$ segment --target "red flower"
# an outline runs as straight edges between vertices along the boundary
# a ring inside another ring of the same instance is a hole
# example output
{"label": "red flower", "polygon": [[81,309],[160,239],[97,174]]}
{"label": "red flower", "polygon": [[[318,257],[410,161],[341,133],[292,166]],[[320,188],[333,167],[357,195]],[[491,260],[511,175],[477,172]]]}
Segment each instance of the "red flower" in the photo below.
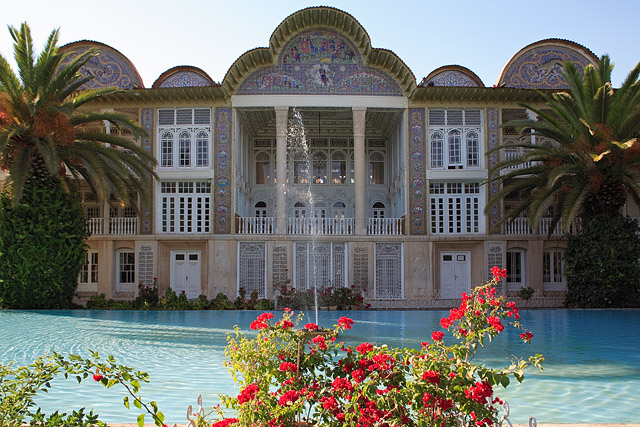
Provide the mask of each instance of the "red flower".
{"label": "red flower", "polygon": [[443,317],[440,322],[440,326],[441,324],[442,328],[447,329],[450,327],[453,322],[448,318],[447,317]]}
{"label": "red flower", "polygon": [[93,377],[94,381],[99,382],[103,379],[103,375],[98,374],[94,374]]}
{"label": "red flower", "polygon": [[293,403],[298,399],[299,395],[297,391],[295,390],[289,390],[282,395],[278,401],[279,405],[284,406],[288,405],[289,403]]}
{"label": "red flower", "polygon": [[266,323],[258,320],[254,320],[250,325],[250,330],[265,329],[269,327],[270,326]]}
{"label": "red flower", "polygon": [[294,324],[290,321],[288,320],[284,320],[282,321],[277,323],[277,325],[280,325],[282,329],[289,329],[293,328]]}
{"label": "red flower", "polygon": [[373,345],[369,343],[362,343],[356,347],[356,350],[362,354],[363,355],[367,352],[373,350]]}
{"label": "red flower", "polygon": [[322,350],[326,350],[327,348],[325,337],[321,335],[318,335],[311,340],[311,342],[315,344]]}
{"label": "red flower", "polygon": [[298,369],[297,365],[291,362],[282,362],[279,368],[280,371],[284,372],[288,371],[292,372],[296,372]]}
{"label": "red flower", "polygon": [[238,421],[238,419],[234,418],[226,418],[222,420],[214,423],[213,423],[211,427],[227,427],[231,424],[239,422]]}
{"label": "red flower", "polygon": [[441,339],[444,337],[444,333],[440,331],[434,331],[432,334],[432,339],[435,341],[443,340]]}
{"label": "red flower", "polygon": [[527,332],[520,334],[520,338],[525,342],[530,343],[533,337],[533,334],[530,332]]}
{"label": "red flower", "polygon": [[314,331],[319,329],[319,326],[314,323],[309,323],[305,325],[305,329],[310,331]]}
{"label": "red flower", "polygon": [[351,391],[353,390],[353,386],[349,380],[345,378],[338,377],[333,381],[332,386],[333,391],[338,391],[342,390]]}
{"label": "red flower", "polygon": [[351,329],[351,325],[355,324],[353,323],[355,322],[351,319],[344,316],[340,318],[339,318],[338,322],[339,326],[343,327],[345,329]]}
{"label": "red flower", "polygon": [[440,377],[438,372],[429,370],[430,371],[425,371],[422,376],[422,379],[427,381],[430,383],[438,385],[440,382]]}
{"label": "red flower", "polygon": [[497,332],[501,332],[504,328],[498,317],[494,316],[489,316],[488,318],[487,316],[487,321]]}
{"label": "red flower", "polygon": [[259,387],[255,384],[253,383],[251,384],[250,384],[241,391],[240,395],[237,397],[239,405],[249,401],[253,400],[256,396],[258,391],[259,391]]}

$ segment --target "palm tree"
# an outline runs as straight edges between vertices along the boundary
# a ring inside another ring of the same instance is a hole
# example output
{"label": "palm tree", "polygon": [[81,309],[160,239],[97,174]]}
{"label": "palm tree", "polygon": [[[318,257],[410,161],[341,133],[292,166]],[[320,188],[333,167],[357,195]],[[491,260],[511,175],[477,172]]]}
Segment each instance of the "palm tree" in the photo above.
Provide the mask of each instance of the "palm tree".
{"label": "palm tree", "polygon": [[[502,188],[488,203],[487,211],[504,199],[514,196],[519,202],[505,214],[502,223],[524,214],[528,216],[531,224],[538,224],[541,218],[551,212],[552,220],[549,234],[561,221],[563,230],[567,231],[576,218],[580,218],[577,234],[569,235],[566,254],[567,304],[573,306],[611,306],[640,305],[640,289],[636,283],[639,273],[640,245],[637,235],[637,222],[622,217],[621,210],[629,197],[640,206],[640,62],[629,74],[619,89],[613,89],[611,82],[612,63],[607,55],[603,55],[596,66],[587,65],[582,76],[571,62],[564,63],[564,75],[570,90],[549,95],[541,93],[546,101],[544,107],[518,104],[538,115],[538,120],[516,120],[504,124],[548,138],[553,142],[539,145],[526,143],[508,145],[524,149],[523,157],[505,159],[490,170],[490,181],[501,183]],[[507,147],[503,145],[493,151],[499,151]]]}
{"label": "palm tree", "polygon": [[97,53],[90,51],[72,57],[57,50],[58,30],[52,31],[41,53],[36,59],[29,27],[24,23],[18,28],[8,27],[14,42],[14,57],[18,67],[17,76],[0,54],[0,167],[7,175],[5,190],[0,197],[0,306],[19,308],[65,308],[71,305],[84,255],[86,236],[84,215],[75,191],[81,183],[86,183],[101,201],[113,195],[121,202],[133,205],[138,195],[144,201],[148,200],[150,181],[154,175],[155,159],[133,142],[114,135],[93,131],[89,126],[109,122],[112,127],[129,129],[135,138],[146,134],[144,130],[125,115],[116,112],[92,111],[90,104],[100,98],[119,91],[115,88],[78,90],[92,78],[81,75],[79,70]]}
{"label": "palm tree", "polygon": [[[518,104],[538,115],[538,120],[517,120],[504,124],[524,130],[532,130],[535,134],[550,138],[554,143],[542,145],[524,143],[508,145],[524,149],[524,156],[500,161],[489,173],[502,185],[502,189],[489,202],[488,209],[510,195],[525,195],[514,208],[505,213],[503,222],[516,217],[526,211],[533,225],[554,206],[551,231],[560,220],[565,231],[578,215],[618,214],[630,194],[640,205],[640,84],[638,80],[640,73],[640,62],[630,73],[620,89],[614,90],[611,83],[612,65],[608,56],[604,54],[596,67],[589,65],[585,67],[583,78],[571,62],[564,63],[565,77],[570,90],[549,95],[541,93],[546,102],[542,108]],[[499,173],[518,165],[504,174]],[[496,151],[506,148],[500,145]]]}
{"label": "palm tree", "polygon": [[112,194],[124,202],[132,201],[137,193],[144,197],[148,195],[149,181],[153,175],[154,158],[133,142],[121,137],[89,130],[89,124],[107,121],[115,127],[128,128],[135,138],[144,135],[145,131],[125,115],[115,112],[101,111],[97,112],[83,107],[95,100],[118,91],[117,87],[78,91],[80,87],[92,78],[81,75],[78,71],[97,53],[89,51],[70,59],[67,54],[60,53],[57,46],[59,30],[52,31],[44,48],[36,60],[30,30],[24,22],[19,28],[8,27],[14,42],[14,57],[18,67],[18,75],[14,74],[6,59],[0,55],[0,168],[8,174],[8,181],[15,203],[20,201],[26,180],[31,176],[37,179],[51,177],[62,180],[68,188],[73,188],[81,181],[85,181],[100,200]]}

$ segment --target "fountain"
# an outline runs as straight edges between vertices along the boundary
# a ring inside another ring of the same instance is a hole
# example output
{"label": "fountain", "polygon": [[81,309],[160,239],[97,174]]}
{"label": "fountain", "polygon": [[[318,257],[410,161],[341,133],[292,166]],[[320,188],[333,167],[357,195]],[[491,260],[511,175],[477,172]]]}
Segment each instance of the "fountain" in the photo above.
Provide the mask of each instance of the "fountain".
{"label": "fountain", "polygon": [[[312,186],[314,175],[309,156],[309,147],[301,114],[295,107],[288,122],[287,133],[287,151],[288,165],[293,167],[293,182],[288,183],[286,192],[307,203],[304,209],[297,210],[294,206],[293,226],[297,232],[310,235],[310,266],[312,270],[310,276],[311,284],[305,278],[304,283],[298,283],[295,277],[292,283],[297,290],[304,286],[305,290],[312,286],[314,298],[315,318],[315,323],[318,324],[318,294],[317,289],[318,267],[314,256],[316,249],[316,242],[320,227],[314,211],[315,201]],[[292,184],[303,184],[302,189],[293,189]]]}

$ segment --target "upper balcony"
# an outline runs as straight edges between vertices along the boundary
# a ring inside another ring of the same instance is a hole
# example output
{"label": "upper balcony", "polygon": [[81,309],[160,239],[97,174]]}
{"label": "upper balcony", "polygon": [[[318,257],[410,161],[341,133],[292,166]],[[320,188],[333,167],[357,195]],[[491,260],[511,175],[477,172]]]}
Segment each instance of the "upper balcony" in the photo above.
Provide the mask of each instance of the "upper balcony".
{"label": "upper balcony", "polygon": [[[544,235],[561,236],[565,234],[563,230],[563,223],[561,219],[555,227],[551,228],[552,218],[544,218],[540,219],[537,225],[537,230],[532,227],[528,218],[524,217],[520,217],[507,221],[504,225],[504,235],[531,235],[535,234]],[[575,233],[578,226],[578,221],[574,220],[569,228],[569,233]]]}
{"label": "upper balcony", "polygon": [[[286,232],[289,235],[353,235],[355,231],[354,218],[318,218],[296,217],[288,217]],[[276,217],[239,217],[237,223],[237,230],[239,234],[276,234]],[[367,218],[367,235],[387,235],[391,236],[404,234],[404,218]]]}
{"label": "upper balcony", "polygon": [[108,218],[87,218],[87,223],[88,231],[93,235],[134,235],[138,233],[138,217],[110,217]]}

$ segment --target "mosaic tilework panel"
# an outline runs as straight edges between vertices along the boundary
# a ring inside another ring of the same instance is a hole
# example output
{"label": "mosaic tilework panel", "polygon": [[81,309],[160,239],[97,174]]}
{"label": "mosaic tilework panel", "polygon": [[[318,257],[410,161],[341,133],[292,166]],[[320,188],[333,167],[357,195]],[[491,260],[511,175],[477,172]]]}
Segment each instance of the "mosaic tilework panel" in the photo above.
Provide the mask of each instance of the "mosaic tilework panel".
{"label": "mosaic tilework panel", "polygon": [[328,63],[351,64],[362,63],[362,59],[357,48],[347,38],[335,33],[324,31],[315,31],[302,34],[289,42],[282,51],[280,60],[281,64],[309,64]]}
{"label": "mosaic tilework panel", "polygon": [[577,51],[568,47],[558,46],[540,46],[524,52],[521,56],[508,66],[502,76],[501,83],[505,83],[507,87],[524,88],[549,89],[560,89],[569,88],[566,82],[562,75],[564,61],[572,61],[581,74],[585,66],[591,63],[589,59]]}
{"label": "mosaic tilework panel", "polygon": [[[141,125],[147,133],[147,136],[142,139],[142,148],[148,153],[153,154],[153,148],[152,139],[154,123],[154,109],[150,108],[143,108],[141,111]],[[151,196],[150,204],[143,205],[141,209],[142,218],[141,228],[140,230],[141,234],[152,234],[153,214],[153,188],[150,188],[149,193]],[[148,177],[150,184],[150,186],[153,187],[153,180],[150,173]]]}
{"label": "mosaic tilework panel", "polygon": [[448,70],[437,74],[427,81],[426,84],[428,85],[432,83],[434,87],[435,86],[440,86],[457,87],[461,86],[466,87],[479,87],[478,83],[463,72],[452,70]]}
{"label": "mosaic tilework panel", "polygon": [[163,88],[176,87],[198,87],[211,86],[212,82],[205,77],[195,72],[191,71],[182,71],[174,74],[163,80],[159,87]]}
{"label": "mosaic tilework panel", "polygon": [[409,109],[410,124],[409,142],[410,148],[410,174],[409,178],[410,182],[410,234],[415,235],[426,235],[427,221],[425,209],[426,203],[426,174],[425,167],[426,163],[425,148],[425,109]]}
{"label": "mosaic tilework panel", "polygon": [[[488,145],[490,150],[498,146],[499,140],[499,110],[494,108],[489,108],[487,111],[487,129]],[[501,218],[499,205],[494,205],[489,213],[489,224],[491,231],[497,225]],[[489,198],[493,198],[498,192],[500,188],[497,182],[494,181],[489,184]],[[495,167],[499,160],[497,152],[493,152],[488,157],[489,168]]]}
{"label": "mosaic tilework panel", "polygon": [[[99,54],[91,59],[81,68],[80,73],[86,76],[90,75],[94,77],[92,80],[84,84],[80,89],[85,89],[109,87],[118,87],[122,89],[132,89],[134,86],[143,88],[143,84],[140,80],[136,72],[125,57],[107,49],[97,47]],[[69,55],[64,62],[68,62],[78,55],[88,50],[91,46],[81,46],[73,50],[78,53]]]}
{"label": "mosaic tilework panel", "polygon": [[231,234],[231,228],[231,149],[231,108],[215,108],[215,130],[214,151],[215,155],[214,170],[215,181],[214,192],[214,234]]}
{"label": "mosaic tilework panel", "polygon": [[385,73],[372,67],[364,66],[357,50],[346,38],[330,32],[310,32],[295,38],[284,48],[278,65],[266,67],[256,71],[247,77],[239,87],[237,94],[321,94],[344,95],[389,95],[402,96],[402,91],[399,85]]}

